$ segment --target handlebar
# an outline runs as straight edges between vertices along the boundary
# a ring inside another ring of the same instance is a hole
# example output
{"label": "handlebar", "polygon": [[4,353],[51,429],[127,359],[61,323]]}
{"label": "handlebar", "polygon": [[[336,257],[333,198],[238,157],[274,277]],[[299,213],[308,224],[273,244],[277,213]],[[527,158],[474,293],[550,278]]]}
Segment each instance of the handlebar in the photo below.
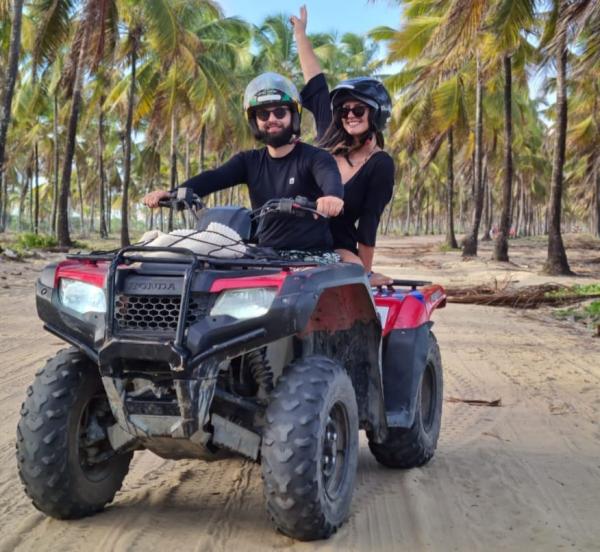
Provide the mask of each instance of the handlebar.
{"label": "handlebar", "polygon": [[165,207],[180,210],[188,209],[193,212],[193,208],[200,209],[204,206],[199,196],[196,195],[191,188],[181,187],[174,192],[170,192],[170,196],[168,198],[162,199],[158,202],[159,207]]}
{"label": "handlebar", "polygon": [[260,208],[254,211],[253,214],[256,217],[261,217],[274,212],[286,214],[292,214],[298,216],[304,216],[305,213],[311,213],[326,218],[317,211],[317,206],[316,202],[311,201],[301,195],[294,198],[285,198],[269,200]]}

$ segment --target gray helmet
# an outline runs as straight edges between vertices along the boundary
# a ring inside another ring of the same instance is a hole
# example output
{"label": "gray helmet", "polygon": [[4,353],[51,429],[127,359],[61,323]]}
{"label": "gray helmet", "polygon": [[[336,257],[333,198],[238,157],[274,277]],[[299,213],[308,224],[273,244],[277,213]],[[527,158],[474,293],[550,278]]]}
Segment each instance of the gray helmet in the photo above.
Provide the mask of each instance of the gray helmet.
{"label": "gray helmet", "polygon": [[260,75],[251,81],[246,88],[244,95],[243,105],[247,118],[249,124],[256,138],[258,131],[254,114],[254,110],[258,107],[274,105],[289,105],[292,115],[292,128],[293,132],[296,136],[300,136],[300,120],[302,108],[300,102],[300,97],[296,87],[290,80],[279,74],[271,72],[267,72]]}
{"label": "gray helmet", "polygon": [[332,111],[341,106],[343,102],[349,99],[354,99],[360,101],[373,108],[373,112],[371,120],[377,131],[383,131],[391,114],[392,103],[390,96],[385,87],[380,81],[369,77],[358,77],[340,82],[330,93]]}

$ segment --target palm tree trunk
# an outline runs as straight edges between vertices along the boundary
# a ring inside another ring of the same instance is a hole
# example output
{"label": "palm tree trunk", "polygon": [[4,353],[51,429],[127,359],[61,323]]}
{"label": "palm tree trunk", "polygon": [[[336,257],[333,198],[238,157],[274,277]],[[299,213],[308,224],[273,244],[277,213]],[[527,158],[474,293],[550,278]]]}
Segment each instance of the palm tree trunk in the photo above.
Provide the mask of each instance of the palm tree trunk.
{"label": "palm tree trunk", "polygon": [[29,191],[30,176],[30,172],[29,168],[27,168],[24,182],[21,191],[19,200],[19,204],[17,224],[18,230],[21,231],[23,230],[24,223],[23,219],[26,206],[26,201]]}
{"label": "palm tree trunk", "polygon": [[489,219],[489,201],[488,194],[489,184],[484,176],[482,185],[483,193],[483,206],[482,215],[483,233],[480,241],[490,241],[490,236],[487,230],[487,223]]}
{"label": "palm tree trunk", "polygon": [[[173,189],[177,186],[177,158],[176,153],[177,131],[177,124],[174,108],[171,114],[171,133],[170,156],[170,188]],[[173,211],[169,209],[168,226],[168,230],[170,233],[173,229]]]}
{"label": "palm tree trunk", "polygon": [[513,167],[512,156],[512,71],[511,60],[509,56],[505,55],[503,59],[504,73],[504,167],[503,191],[502,196],[502,208],[499,227],[494,250],[494,259],[498,261],[509,262],[508,249],[508,238],[511,224]]}
{"label": "palm tree trunk", "polygon": [[600,237],[600,156],[595,161],[595,167],[594,171],[595,177],[594,181],[595,191],[595,223],[594,234],[598,237]]}
{"label": "palm tree trunk", "polygon": [[184,177],[186,181],[190,178],[190,142],[188,136],[186,132],[185,147],[185,158]]}
{"label": "palm tree trunk", "polygon": [[425,202],[424,216],[425,220],[425,235],[428,235],[430,232],[430,220],[429,216],[430,210],[430,193],[427,193],[425,197],[426,201]]}
{"label": "palm tree trunk", "polygon": [[112,225],[112,204],[113,198],[112,193],[111,186],[110,182],[107,182],[106,190],[107,204],[106,202],[107,222],[107,230],[110,237]]}
{"label": "palm tree trunk", "polygon": [[411,213],[411,195],[412,175],[412,171],[409,163],[407,174],[407,197],[406,212],[406,216],[404,234],[408,236],[410,231]]}
{"label": "palm tree trunk", "polygon": [[396,188],[394,188],[394,191],[391,199],[388,205],[388,210],[386,222],[385,224],[384,235],[388,235],[392,218],[394,201],[395,199],[395,194]]}
{"label": "palm tree trunk", "polygon": [[81,234],[84,235],[85,233],[85,229],[84,222],[85,224],[84,213],[84,208],[83,193],[81,179],[80,175],[80,171],[78,167],[76,167],[76,179],[78,191],[79,201],[80,212],[81,230]]}
{"label": "palm tree trunk", "polygon": [[518,182],[519,182],[519,214],[515,231],[515,236],[518,237],[524,233],[526,209],[525,185],[521,177]]}
{"label": "palm tree trunk", "polygon": [[[8,66],[4,88],[4,96],[2,100],[2,112],[0,116],[0,212],[3,215],[7,212],[6,205],[8,201],[7,186],[3,185],[6,139],[11,118],[11,111],[13,95],[18,72],[18,65],[21,42],[21,27],[23,6],[24,0],[14,0],[13,7],[13,16],[8,57]],[[0,232],[5,231],[5,217],[0,215]]]}
{"label": "palm tree trunk", "polygon": [[558,52],[556,58],[557,73],[556,78],[556,124],[550,196],[548,230],[548,250],[546,262],[544,266],[544,272],[550,275],[567,275],[572,274],[567,259],[561,233],[561,211],[563,184],[563,173],[566,149],[567,117],[567,56],[566,33],[563,34],[559,42]]}
{"label": "palm tree trunk", "polygon": [[106,220],[106,211],[105,207],[106,203],[106,177],[104,165],[104,118],[103,105],[105,100],[105,96],[102,96],[100,100],[100,110],[98,120],[98,146],[97,150],[98,160],[98,167],[100,182],[99,205],[99,232],[102,239],[108,238],[108,234]]}
{"label": "palm tree trunk", "polygon": [[38,143],[36,142],[34,146],[35,167],[34,169],[35,173],[35,177],[34,212],[34,233],[37,234],[39,233],[39,154]]}
{"label": "palm tree trunk", "polygon": [[203,172],[205,169],[205,160],[206,138],[206,128],[203,124],[201,131],[200,138],[200,160],[199,158],[200,166],[200,172]]}
{"label": "palm tree trunk", "polygon": [[95,207],[96,195],[92,193],[91,196],[90,202],[90,206],[89,211],[90,209],[89,220],[89,235],[92,235],[95,231]]}
{"label": "palm tree trunk", "polygon": [[128,200],[131,166],[131,153],[133,110],[135,103],[136,71],[137,42],[138,38],[137,31],[131,33],[132,41],[132,49],[130,54],[131,78],[129,94],[124,145],[125,145],[124,175],[121,212],[121,246],[124,247],[130,245],[129,231],[128,226]]}
{"label": "palm tree trunk", "polygon": [[483,184],[485,201],[484,230],[482,240],[485,241],[490,241],[492,238],[491,234],[493,215],[493,203],[492,186],[488,178],[487,160],[487,156],[485,156],[482,176],[484,185]]}
{"label": "palm tree trunk", "polygon": [[489,184],[488,176],[487,163],[484,172],[484,180],[488,182],[487,195],[488,193],[488,219],[486,225],[486,230],[487,234],[491,237],[491,233],[494,219],[494,198],[491,184]]}
{"label": "palm tree trunk", "polygon": [[85,54],[89,38],[89,28],[86,26],[83,32],[82,42],[80,47],[75,75],[75,82],[74,86],[69,120],[67,132],[67,137],[58,204],[57,234],[59,245],[64,247],[68,247],[72,244],[69,232],[69,222],[68,211],[72,170],[72,166],[74,155],[78,121],[81,105]]}
{"label": "palm tree trunk", "polygon": [[483,145],[483,111],[482,107],[483,85],[483,78],[481,72],[481,62],[479,56],[477,56],[476,93],[476,115],[474,165],[474,180],[473,184],[474,196],[474,208],[471,232],[464,238],[462,256],[477,256],[478,236],[483,206],[482,175]]}
{"label": "palm tree trunk", "polygon": [[34,168],[35,161],[35,157],[34,152],[32,152],[31,159],[31,166],[29,178],[30,183],[29,192],[29,224],[30,232],[34,232],[34,192],[33,188],[34,178],[34,174],[35,166]]}
{"label": "palm tree trunk", "polygon": [[0,232],[7,227],[8,215],[9,198],[8,189],[8,182],[7,178],[3,178],[0,184],[0,190],[2,195],[4,199],[0,207]]}
{"label": "palm tree trunk", "polygon": [[459,247],[455,236],[453,214],[454,184],[454,177],[453,164],[454,160],[453,137],[453,130],[451,126],[448,132],[447,139],[447,199],[447,206],[446,245],[454,250]]}
{"label": "palm tree trunk", "polygon": [[58,134],[58,100],[56,92],[54,95],[53,108],[53,171],[54,175],[53,184],[53,200],[51,224],[51,231],[52,235],[56,235],[59,187],[59,152],[58,143],[59,139]]}

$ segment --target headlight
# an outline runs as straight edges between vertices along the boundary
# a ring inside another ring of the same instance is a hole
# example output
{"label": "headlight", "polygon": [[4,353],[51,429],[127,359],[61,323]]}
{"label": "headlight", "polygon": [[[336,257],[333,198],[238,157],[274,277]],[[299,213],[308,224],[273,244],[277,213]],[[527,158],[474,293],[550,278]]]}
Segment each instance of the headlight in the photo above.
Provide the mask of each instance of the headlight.
{"label": "headlight", "polygon": [[90,312],[106,313],[106,301],[103,289],[93,285],[76,280],[61,277],[59,287],[59,297],[62,304],[71,309],[83,314]]}
{"label": "headlight", "polygon": [[228,315],[237,319],[242,320],[249,319],[261,316],[267,313],[277,293],[277,288],[251,288],[247,289],[238,289],[225,291],[221,293],[212,309],[211,308],[210,316],[224,315]]}

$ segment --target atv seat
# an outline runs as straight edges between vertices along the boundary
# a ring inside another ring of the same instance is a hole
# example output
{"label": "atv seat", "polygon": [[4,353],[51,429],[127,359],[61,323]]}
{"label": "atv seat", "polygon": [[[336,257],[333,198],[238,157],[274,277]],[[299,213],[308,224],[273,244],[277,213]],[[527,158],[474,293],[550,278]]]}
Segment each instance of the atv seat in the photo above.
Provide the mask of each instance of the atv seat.
{"label": "atv seat", "polygon": [[252,224],[249,210],[245,208],[233,207],[217,207],[209,209],[204,209],[199,213],[196,228],[198,231],[205,231],[210,223],[216,222],[231,228],[237,232],[243,241],[250,240],[252,233]]}

